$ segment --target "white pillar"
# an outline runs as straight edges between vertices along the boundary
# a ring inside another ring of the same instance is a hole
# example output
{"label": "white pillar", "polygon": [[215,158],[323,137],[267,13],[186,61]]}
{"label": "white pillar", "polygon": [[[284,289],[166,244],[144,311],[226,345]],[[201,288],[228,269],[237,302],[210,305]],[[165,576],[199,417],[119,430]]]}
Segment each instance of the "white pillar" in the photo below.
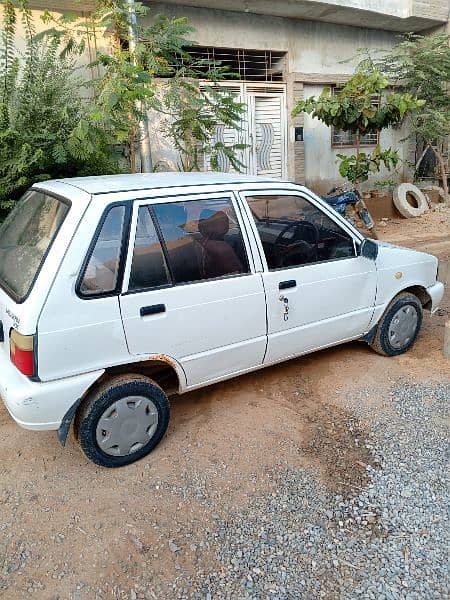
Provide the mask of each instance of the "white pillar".
{"label": "white pillar", "polygon": [[[143,117],[139,124],[139,148],[141,171],[145,173],[152,172],[153,168],[152,161],[148,121],[146,111],[141,101],[137,101],[136,105],[139,112],[143,112]],[[127,0],[129,15],[128,27],[129,45],[129,49],[131,54],[136,51],[137,41],[137,19],[134,7],[134,0]]]}

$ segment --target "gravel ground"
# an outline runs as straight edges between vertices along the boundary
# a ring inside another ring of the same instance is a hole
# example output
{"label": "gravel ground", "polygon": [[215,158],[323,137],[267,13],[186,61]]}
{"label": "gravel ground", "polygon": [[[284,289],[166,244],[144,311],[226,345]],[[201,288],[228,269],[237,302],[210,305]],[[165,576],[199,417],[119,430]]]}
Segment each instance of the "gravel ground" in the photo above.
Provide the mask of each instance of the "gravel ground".
{"label": "gravel ground", "polygon": [[[372,429],[365,440],[355,435],[354,445],[364,445],[371,455],[371,461],[365,467],[369,475],[369,484],[360,491],[351,489],[346,495],[332,495],[309,470],[284,468],[266,472],[267,492],[252,497],[244,511],[229,516],[226,521],[218,522],[213,537],[217,569],[206,577],[198,576],[187,580],[180,576],[173,583],[175,598],[268,599],[274,600],[327,598],[352,599],[357,598],[421,600],[446,598],[449,590],[448,565],[449,498],[447,485],[448,431],[445,420],[450,392],[450,383],[432,384],[413,384],[403,382],[394,386],[387,399],[393,411],[380,413],[363,402],[373,390],[361,393],[358,420],[370,419]],[[348,422],[349,431],[355,430],[355,421]]]}
{"label": "gravel ground", "polygon": [[[450,298],[448,288],[441,309],[432,317],[425,315],[423,332],[409,353],[390,359],[374,354],[363,344],[345,344],[173,399],[171,424],[164,442],[148,457],[124,469],[103,470],[88,462],[71,437],[65,450],[58,446],[53,432],[33,433],[18,428],[0,405],[0,598],[10,600],[252,600],[354,600],[359,598],[421,600],[448,598],[448,536],[449,502],[447,474],[448,404],[450,397],[450,362],[442,356],[443,323],[450,317]],[[448,261],[450,249],[446,245],[439,258]]]}
{"label": "gravel ground", "polygon": [[[368,401],[374,394],[373,388],[359,391],[339,420],[330,405],[330,420],[337,429],[337,437],[343,439],[366,462],[356,461],[353,478],[342,481],[338,452],[336,458],[339,481],[319,477],[316,469],[288,466],[284,460],[275,468],[263,469],[250,476],[250,484],[260,491],[246,495],[245,509],[230,512],[220,505],[220,494],[210,485],[212,472],[187,469],[178,485],[174,486],[159,480],[152,481],[149,492],[162,500],[173,497],[211,513],[213,526],[204,530],[190,522],[192,529],[175,529],[176,539],[167,540],[162,530],[159,538],[176,560],[172,583],[153,580],[141,569],[131,590],[119,586],[89,587],[81,581],[69,595],[72,600],[88,598],[171,599],[293,600],[318,598],[352,600],[356,598],[418,600],[448,598],[449,582],[447,568],[449,504],[447,473],[448,444],[447,407],[450,396],[450,382],[416,383],[403,381],[389,387],[380,387],[381,407]],[[3,575],[19,572],[31,555],[18,540],[14,551],[3,565]],[[64,595],[44,593],[45,584],[31,579],[27,592],[29,596],[63,600]],[[127,535],[140,556],[147,555],[152,550],[129,530]],[[15,590],[4,586],[4,598],[22,598]],[[193,569],[186,569],[186,554],[192,557]],[[321,444],[321,439],[313,436],[308,445]],[[56,580],[65,578],[64,571],[53,576]],[[58,544],[64,544],[64,535],[59,534]]]}

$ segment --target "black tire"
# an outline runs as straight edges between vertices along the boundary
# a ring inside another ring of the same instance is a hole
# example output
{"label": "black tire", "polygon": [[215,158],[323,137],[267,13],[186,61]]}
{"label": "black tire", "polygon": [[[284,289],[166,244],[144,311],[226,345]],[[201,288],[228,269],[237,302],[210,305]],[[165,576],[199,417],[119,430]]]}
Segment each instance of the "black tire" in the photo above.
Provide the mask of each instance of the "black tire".
{"label": "black tire", "polygon": [[[142,458],[148,454],[156,447],[163,437],[167,429],[170,417],[170,406],[167,396],[159,386],[149,378],[139,375],[125,375],[116,377],[107,381],[89,395],[79,408],[76,416],[74,430],[83,451],[88,458],[96,464],[104,467],[113,468],[128,465]],[[107,409],[122,399],[137,396],[149,399],[156,409],[158,418],[156,428],[148,442],[137,450],[123,456],[114,456],[102,450],[97,441],[97,425]]]}
{"label": "black tire", "polygon": [[[421,302],[414,294],[406,292],[402,292],[395,297],[388,306],[377,327],[376,334],[370,346],[378,353],[384,356],[396,356],[407,352],[415,343],[421,327],[423,315],[423,310]],[[399,348],[392,345],[389,336],[389,330],[394,317],[400,309],[408,306],[413,307],[417,314],[417,323],[413,334],[406,343]]]}

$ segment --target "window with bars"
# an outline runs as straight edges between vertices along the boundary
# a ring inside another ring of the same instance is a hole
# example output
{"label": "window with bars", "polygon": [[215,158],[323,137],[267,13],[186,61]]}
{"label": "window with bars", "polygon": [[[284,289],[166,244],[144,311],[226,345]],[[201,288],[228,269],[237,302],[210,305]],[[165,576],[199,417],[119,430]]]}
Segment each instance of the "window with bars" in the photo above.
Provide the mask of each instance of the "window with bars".
{"label": "window with bars", "polygon": [[[348,147],[355,147],[357,144],[357,138],[356,134],[349,131],[343,131],[331,126],[331,143],[333,147],[341,148]],[[379,132],[374,133],[368,133],[360,137],[360,146],[364,147],[371,146],[376,146],[379,142]],[[332,88],[332,93],[335,94],[339,93],[340,88],[336,86]],[[379,100],[375,99],[374,104],[379,104]]]}
{"label": "window with bars", "polygon": [[[332,146],[341,148],[344,147],[354,147],[357,145],[356,134],[348,131],[343,131],[332,127]],[[379,142],[379,133],[369,133],[360,137],[360,146],[376,146]]]}
{"label": "window with bars", "polygon": [[216,64],[221,67],[226,67],[230,74],[233,74],[233,79],[237,79],[247,81],[283,81],[284,77],[286,53],[281,51],[225,48],[197,46],[185,47],[185,50],[195,59],[199,61],[203,60],[209,62],[204,66],[205,73],[210,67],[211,63]]}

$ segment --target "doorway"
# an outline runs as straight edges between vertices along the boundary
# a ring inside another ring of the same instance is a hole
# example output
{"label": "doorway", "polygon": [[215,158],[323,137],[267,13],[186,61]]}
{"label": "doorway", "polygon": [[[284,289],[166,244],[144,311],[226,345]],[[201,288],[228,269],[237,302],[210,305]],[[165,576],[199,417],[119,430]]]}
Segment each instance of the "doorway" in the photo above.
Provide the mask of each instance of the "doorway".
{"label": "doorway", "polygon": [[[282,178],[287,177],[287,149],[286,84],[260,83],[235,83],[228,82],[220,84],[232,93],[238,101],[244,104],[245,108],[242,120],[241,130],[237,131],[219,124],[216,128],[213,141],[230,145],[239,143],[247,146],[244,150],[238,151],[237,156],[244,165],[240,171],[245,174]],[[219,170],[223,172],[236,172],[225,153],[218,153]],[[211,170],[210,157],[205,156],[205,170]]]}

